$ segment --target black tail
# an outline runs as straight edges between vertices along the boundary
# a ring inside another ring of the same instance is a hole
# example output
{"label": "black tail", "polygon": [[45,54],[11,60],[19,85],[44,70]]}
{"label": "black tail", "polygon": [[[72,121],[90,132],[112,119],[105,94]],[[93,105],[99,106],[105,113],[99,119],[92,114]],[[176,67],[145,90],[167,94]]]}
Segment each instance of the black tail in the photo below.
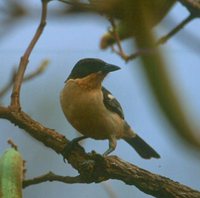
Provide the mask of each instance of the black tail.
{"label": "black tail", "polygon": [[134,137],[128,138],[124,138],[124,140],[132,146],[142,158],[149,159],[152,157],[155,158],[160,158],[160,155],[149,145],[141,138],[137,135]]}

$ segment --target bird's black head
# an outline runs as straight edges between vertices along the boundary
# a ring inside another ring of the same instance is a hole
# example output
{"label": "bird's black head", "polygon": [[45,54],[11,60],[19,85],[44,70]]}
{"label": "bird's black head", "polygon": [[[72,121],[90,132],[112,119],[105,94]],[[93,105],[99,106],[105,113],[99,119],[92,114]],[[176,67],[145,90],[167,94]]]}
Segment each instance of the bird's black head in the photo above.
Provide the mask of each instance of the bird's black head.
{"label": "bird's black head", "polygon": [[86,59],[82,59],[77,62],[72,70],[70,75],[69,76],[67,80],[71,79],[82,78],[87,76],[93,73],[102,72],[106,74],[110,72],[115,71],[120,69],[120,67],[110,64],[107,63],[99,59],[93,58],[84,58]]}

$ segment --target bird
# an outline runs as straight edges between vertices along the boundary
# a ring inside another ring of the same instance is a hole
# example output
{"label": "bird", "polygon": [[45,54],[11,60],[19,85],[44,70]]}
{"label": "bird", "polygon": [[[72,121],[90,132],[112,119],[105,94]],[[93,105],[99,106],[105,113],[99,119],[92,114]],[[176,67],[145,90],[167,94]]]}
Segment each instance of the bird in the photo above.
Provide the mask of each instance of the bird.
{"label": "bird", "polygon": [[76,63],[65,82],[64,88],[62,90],[60,96],[60,102],[63,113],[68,121],[82,136],[73,139],[72,142],[77,143],[83,139],[88,138],[99,140],[109,140],[109,147],[102,155],[106,156],[116,149],[118,139],[122,139],[134,148],[141,157],[145,159],[156,158],[160,158],[160,155],[137,134],[134,132],[125,119],[123,111],[121,106],[117,99],[102,85],[102,83],[106,76],[111,72],[117,71],[122,68],[115,65],[107,63],[101,59],[95,58],[83,58]]}

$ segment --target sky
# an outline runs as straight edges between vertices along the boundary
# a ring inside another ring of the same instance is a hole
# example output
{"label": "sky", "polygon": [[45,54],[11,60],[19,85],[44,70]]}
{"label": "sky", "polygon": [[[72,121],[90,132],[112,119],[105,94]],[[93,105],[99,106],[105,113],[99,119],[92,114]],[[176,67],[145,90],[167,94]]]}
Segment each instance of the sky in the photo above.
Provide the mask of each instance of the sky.
{"label": "sky", "polygon": [[[161,155],[161,159],[144,160],[140,158],[134,150],[123,141],[118,141],[117,147],[113,154],[118,156],[122,159],[150,171],[167,177],[196,189],[200,191],[200,166],[200,156],[198,152],[190,149],[178,138],[174,134],[174,130],[161,112],[153,95],[140,65],[141,60],[137,59],[127,64],[109,49],[105,51],[99,50],[99,38],[107,31],[109,24],[104,17],[94,15],[74,16],[59,18],[48,17],[47,27],[30,57],[30,62],[27,69],[27,74],[36,69],[45,58],[51,62],[44,74],[23,85],[21,94],[22,106],[25,112],[49,128],[55,129],[71,140],[78,135],[66,120],[60,108],[59,99],[60,92],[64,85],[64,82],[74,65],[79,59],[87,57],[96,57],[121,67],[120,71],[114,72],[107,77],[104,84],[120,102],[123,108],[126,119],[133,129]],[[199,56],[200,44],[199,40],[200,20],[195,20],[186,27],[166,44],[162,49],[172,81],[181,97],[181,101],[191,121],[195,127],[200,128],[200,99],[199,76],[200,70],[199,66],[200,60]],[[0,151],[1,155],[8,147],[6,139],[11,138],[18,146],[26,162],[27,173],[25,177],[30,178],[52,171],[57,174],[74,176],[78,173],[69,165],[63,163],[62,157],[53,152],[7,121],[0,119]],[[47,192],[49,198],[62,197],[95,197],[109,197],[106,188],[111,188],[117,198],[124,197],[146,198],[151,196],[145,194],[133,186],[126,185],[120,181],[110,180],[101,184],[74,184],[70,185],[54,182],[31,186],[24,190],[24,197],[46,197]],[[33,2],[28,6],[34,11],[31,16],[19,21],[0,39],[0,88],[8,81],[13,67],[17,65],[38,24],[40,3]],[[156,31],[158,35],[164,35],[171,27],[169,21],[173,19],[174,24],[178,23],[188,15],[187,10],[178,3],[164,21],[163,26],[159,26]],[[85,140],[83,145],[87,152],[94,150],[101,154],[107,149],[108,141]],[[50,2],[50,10],[59,7],[62,3]],[[123,46],[127,51],[131,52],[129,41],[125,41]],[[9,92],[3,99],[2,103],[8,105],[10,94]],[[193,37],[183,37],[190,33]],[[193,43],[194,37],[198,42]]]}

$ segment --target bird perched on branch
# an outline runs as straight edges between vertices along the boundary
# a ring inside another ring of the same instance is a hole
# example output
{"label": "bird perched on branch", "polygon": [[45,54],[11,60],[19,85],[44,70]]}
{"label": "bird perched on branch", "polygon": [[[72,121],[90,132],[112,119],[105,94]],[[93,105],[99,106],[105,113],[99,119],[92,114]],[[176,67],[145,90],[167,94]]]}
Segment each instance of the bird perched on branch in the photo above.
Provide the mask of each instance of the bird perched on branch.
{"label": "bird perched on branch", "polygon": [[125,120],[123,111],[121,106],[115,98],[107,89],[102,86],[102,82],[108,73],[119,70],[120,67],[107,63],[99,59],[91,58],[85,58],[78,61],[72,70],[70,74],[65,82],[66,83],[61,93],[60,100],[62,109],[66,118],[76,130],[82,134],[83,136],[74,139],[73,142],[77,142],[85,138],[91,138],[99,140],[109,139],[109,148],[105,151],[103,155],[105,156],[111,153],[116,147],[118,139],[123,139],[133,147],[137,152],[140,156],[146,159],[155,158],[160,158],[159,154],[141,138],[134,132]]}

